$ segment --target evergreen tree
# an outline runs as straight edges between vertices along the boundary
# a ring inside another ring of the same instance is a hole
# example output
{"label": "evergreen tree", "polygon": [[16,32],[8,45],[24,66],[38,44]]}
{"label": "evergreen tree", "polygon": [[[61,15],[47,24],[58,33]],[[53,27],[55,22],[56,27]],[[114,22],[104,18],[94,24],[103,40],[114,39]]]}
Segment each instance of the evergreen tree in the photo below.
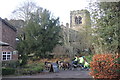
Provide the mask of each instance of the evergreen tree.
{"label": "evergreen tree", "polygon": [[94,46],[96,50],[97,53],[119,53],[120,51],[120,46],[119,44],[120,40],[120,36],[119,38],[120,30],[119,32],[120,26],[119,27],[120,23],[119,24],[120,17],[120,2],[100,2],[98,3],[92,4],[91,8],[90,6],[91,9],[90,9],[92,12],[93,28],[94,26],[93,31],[93,36],[94,34],[93,40]]}
{"label": "evergreen tree", "polygon": [[23,28],[23,34],[20,34],[18,38],[19,38],[19,42],[17,46],[17,49],[20,55],[20,57],[19,57],[22,62],[21,62],[22,64],[20,65],[22,65],[26,64],[28,59],[31,54],[32,56],[32,58],[38,59],[42,58],[46,58],[50,56],[49,55],[48,53],[51,53],[54,47],[58,44],[62,44],[60,40],[62,40],[61,33],[60,35],[61,29],[59,23],[59,18],[55,18],[51,16],[51,14],[48,10],[40,8],[39,8],[35,11],[37,12],[30,13],[29,20],[27,20],[27,22]]}

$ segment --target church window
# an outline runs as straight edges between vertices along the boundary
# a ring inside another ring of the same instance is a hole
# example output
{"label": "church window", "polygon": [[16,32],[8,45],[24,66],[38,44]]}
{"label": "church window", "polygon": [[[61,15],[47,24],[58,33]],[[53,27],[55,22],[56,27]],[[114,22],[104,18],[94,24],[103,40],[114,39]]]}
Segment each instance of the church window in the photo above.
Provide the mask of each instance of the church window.
{"label": "church window", "polygon": [[78,19],[76,15],[75,20],[75,24],[78,24]]}
{"label": "church window", "polygon": [[81,24],[82,23],[81,19],[82,21],[82,17],[79,16],[78,20],[79,18],[78,23]]}
{"label": "church window", "polygon": [[75,20],[75,24],[81,24],[82,22],[82,17],[79,16],[78,18],[76,15]]}

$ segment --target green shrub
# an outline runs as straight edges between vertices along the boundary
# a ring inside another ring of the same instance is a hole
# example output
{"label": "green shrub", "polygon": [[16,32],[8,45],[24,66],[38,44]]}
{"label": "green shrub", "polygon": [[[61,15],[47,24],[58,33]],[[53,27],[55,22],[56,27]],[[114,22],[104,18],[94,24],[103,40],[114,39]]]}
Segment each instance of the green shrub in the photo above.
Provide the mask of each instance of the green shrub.
{"label": "green shrub", "polygon": [[21,56],[21,60],[20,58],[19,61],[20,66],[23,66],[27,64],[28,56],[24,54],[24,55]]}
{"label": "green shrub", "polygon": [[9,61],[2,61],[2,67],[3,67],[16,68],[18,65],[19,67],[19,62],[17,61],[11,60]]}
{"label": "green shrub", "polygon": [[31,75],[32,74],[39,73],[44,70],[42,69],[44,68],[38,67],[35,67],[31,68],[23,68],[21,72],[21,74],[27,74],[25,75],[30,74]]}
{"label": "green shrub", "polygon": [[44,64],[42,63],[35,63],[31,64],[26,64],[28,65],[24,66],[24,68],[22,68],[20,72],[22,74],[26,74],[24,75],[31,74],[29,75],[34,74],[41,72],[42,71],[43,71]]}
{"label": "green shrub", "polygon": [[87,60],[89,64],[92,60],[93,55],[92,54],[84,57],[87,59]]}
{"label": "green shrub", "polygon": [[15,73],[15,69],[13,68],[2,68],[2,75],[11,75]]}
{"label": "green shrub", "polygon": [[28,74],[33,74],[33,72],[31,68],[24,68],[22,69],[21,69],[20,73],[23,74],[27,75]]}

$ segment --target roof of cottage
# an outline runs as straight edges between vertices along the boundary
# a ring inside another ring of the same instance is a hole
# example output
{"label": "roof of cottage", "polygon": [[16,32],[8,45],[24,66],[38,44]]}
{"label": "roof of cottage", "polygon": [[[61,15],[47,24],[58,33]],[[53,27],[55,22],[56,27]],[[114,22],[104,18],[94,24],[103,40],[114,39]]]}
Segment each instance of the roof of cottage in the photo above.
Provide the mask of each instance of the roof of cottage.
{"label": "roof of cottage", "polygon": [[0,17],[0,21],[1,21],[6,25],[12,29],[13,29],[16,33],[17,29],[6,21]]}

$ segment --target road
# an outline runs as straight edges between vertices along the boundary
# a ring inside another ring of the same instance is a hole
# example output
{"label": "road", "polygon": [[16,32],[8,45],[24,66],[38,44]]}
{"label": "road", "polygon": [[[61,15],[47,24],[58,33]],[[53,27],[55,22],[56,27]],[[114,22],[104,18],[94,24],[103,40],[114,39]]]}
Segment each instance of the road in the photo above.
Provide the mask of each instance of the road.
{"label": "road", "polygon": [[63,71],[63,70],[56,73],[54,73],[50,72],[52,73],[48,73],[44,72],[46,73],[41,73],[32,75],[28,75],[18,76],[7,76],[2,78],[92,78],[89,74],[90,71],[80,70],[65,70]]}

